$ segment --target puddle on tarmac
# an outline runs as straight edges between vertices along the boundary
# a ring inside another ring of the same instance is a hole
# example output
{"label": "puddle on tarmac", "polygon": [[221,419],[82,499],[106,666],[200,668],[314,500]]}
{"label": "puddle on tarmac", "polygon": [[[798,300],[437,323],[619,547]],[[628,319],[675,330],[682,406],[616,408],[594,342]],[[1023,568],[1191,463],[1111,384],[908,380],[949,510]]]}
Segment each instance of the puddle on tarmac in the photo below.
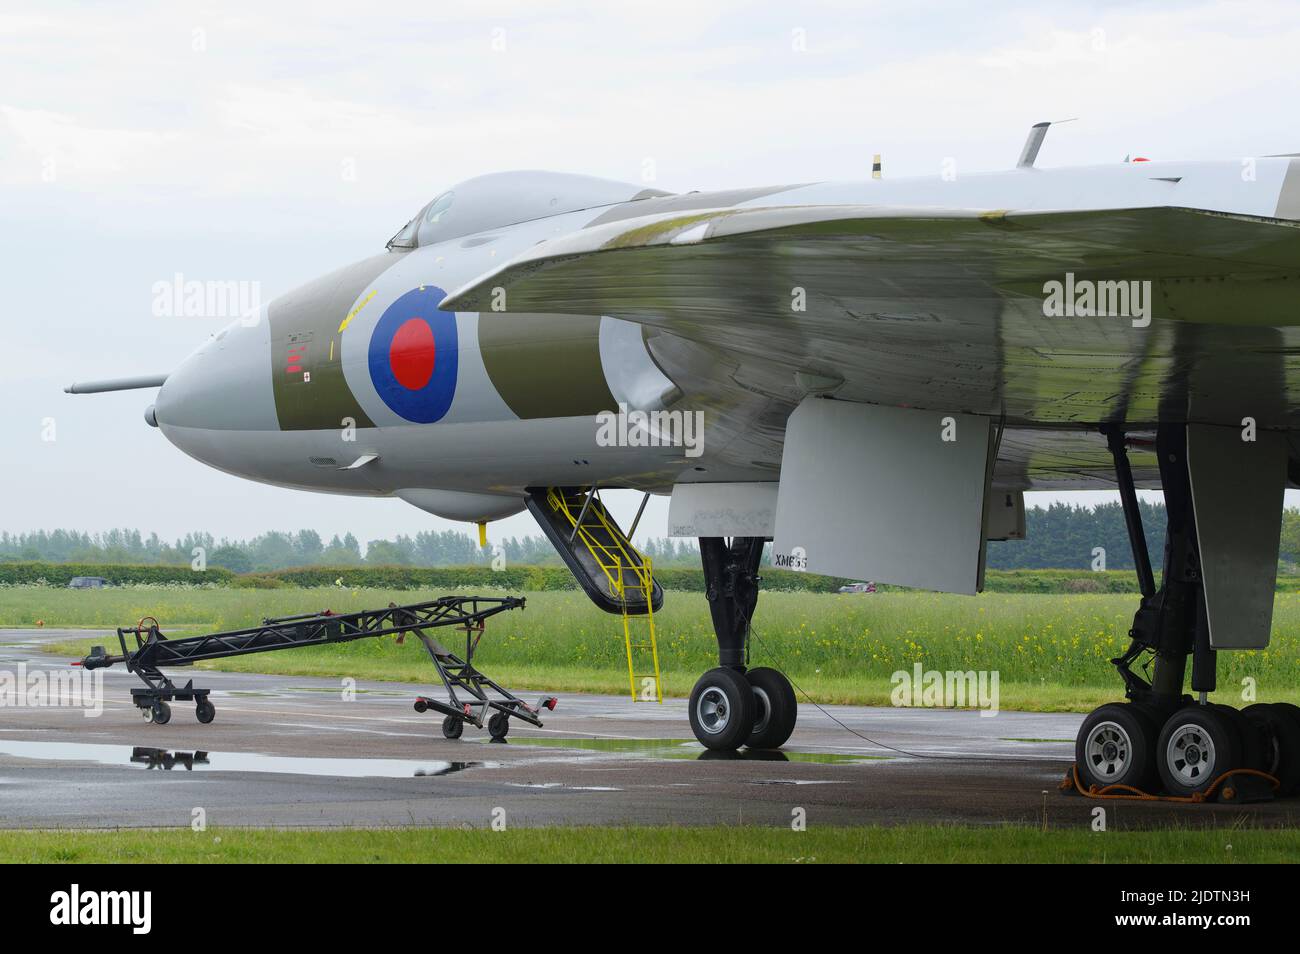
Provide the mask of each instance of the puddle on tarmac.
{"label": "puddle on tarmac", "polygon": [[410,760],[375,758],[300,757],[234,752],[176,751],[147,747],[101,744],[22,741],[0,739],[0,754],[29,759],[90,762],[113,766],[141,766],[148,770],[246,772],[356,778],[378,777],[387,778],[432,777],[453,774],[470,768],[491,767],[492,763],[473,761]]}
{"label": "puddle on tarmac", "polygon": [[[313,693],[338,697],[343,690],[341,686],[336,687],[286,687],[273,690],[226,690],[221,694],[236,697],[281,698],[293,693]],[[384,690],[357,688],[349,691],[359,696],[392,697],[409,698],[411,693],[394,690]]]}
{"label": "puddle on tarmac", "polygon": [[799,752],[784,750],[763,750],[715,751],[706,749],[697,741],[682,739],[595,738],[559,738],[540,736],[511,736],[508,741],[512,744],[637,756],[656,759],[673,759],[779,761],[826,764],[852,764],[870,761],[886,760],[888,756],[855,755],[838,753]]}

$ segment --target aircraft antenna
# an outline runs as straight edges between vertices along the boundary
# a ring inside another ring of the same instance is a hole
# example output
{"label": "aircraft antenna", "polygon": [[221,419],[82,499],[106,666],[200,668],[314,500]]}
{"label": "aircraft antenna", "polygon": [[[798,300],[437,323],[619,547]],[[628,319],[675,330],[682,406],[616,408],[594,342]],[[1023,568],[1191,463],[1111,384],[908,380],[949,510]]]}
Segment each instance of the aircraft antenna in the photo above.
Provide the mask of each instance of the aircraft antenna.
{"label": "aircraft antenna", "polygon": [[1030,130],[1016,168],[1032,168],[1047,133],[1048,129],[1051,125],[1074,121],[1073,118],[1059,121],[1045,121],[1034,124]]}

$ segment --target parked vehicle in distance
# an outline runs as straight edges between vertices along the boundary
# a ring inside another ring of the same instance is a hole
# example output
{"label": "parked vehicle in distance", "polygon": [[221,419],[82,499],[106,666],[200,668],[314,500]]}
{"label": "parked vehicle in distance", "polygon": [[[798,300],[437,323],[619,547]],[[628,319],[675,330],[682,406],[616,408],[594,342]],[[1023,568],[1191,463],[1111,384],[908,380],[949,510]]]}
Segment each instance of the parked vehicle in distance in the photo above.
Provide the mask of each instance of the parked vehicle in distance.
{"label": "parked vehicle in distance", "polygon": [[860,582],[838,587],[838,593],[873,593],[877,592],[875,582]]}
{"label": "parked vehicle in distance", "polygon": [[68,588],[81,589],[94,589],[103,588],[108,585],[107,579],[100,577],[79,576],[72,578],[68,584]]}

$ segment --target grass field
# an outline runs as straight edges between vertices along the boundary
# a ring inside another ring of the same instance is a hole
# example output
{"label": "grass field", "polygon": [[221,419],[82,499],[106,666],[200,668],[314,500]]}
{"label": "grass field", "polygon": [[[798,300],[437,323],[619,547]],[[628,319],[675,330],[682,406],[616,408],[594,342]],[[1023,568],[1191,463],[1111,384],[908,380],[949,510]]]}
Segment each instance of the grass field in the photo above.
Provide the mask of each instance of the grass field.
{"label": "grass field", "polygon": [[[918,664],[933,670],[997,670],[1003,708],[1082,712],[1122,694],[1110,660],[1125,648],[1136,597],[1118,594],[984,594],[975,598],[911,592],[852,595],[773,592],[762,595],[756,620],[752,664],[779,665],[817,701],[887,705],[893,672]],[[88,592],[35,586],[0,587],[0,626],[116,627],[149,615],[159,618],[166,633],[250,626],[267,617],[327,608],[337,612],[414,601],[423,595],[409,591],[322,589],[252,590],[139,585]],[[528,607],[491,620],[478,657],[484,670],[514,687],[555,691],[626,692],[627,674],[620,619],[599,612],[578,592],[527,593]],[[428,683],[433,672],[418,642],[387,639],[222,660],[224,669]],[[1277,595],[1272,645],[1265,651],[1220,653],[1218,701],[1240,704],[1242,679],[1255,679],[1259,701],[1300,701],[1300,593]],[[685,696],[700,673],[716,664],[716,650],[705,602],[699,594],[670,592],[656,622],[666,692]],[[77,640],[54,647],[70,657],[82,656],[92,641]]]}
{"label": "grass field", "polygon": [[960,827],[911,825],[896,827],[810,828],[803,832],[758,827],[646,828],[599,827],[519,829],[500,832],[458,829],[271,830],[227,829],[195,833],[188,830],[133,830],[74,832],[0,832],[0,863],[112,863],[116,862],[213,863],[338,863],[581,862],[685,863],[761,862],[776,863],[1183,863],[1272,863],[1293,861],[1300,849],[1300,830],[1168,830],[1096,833],[1079,829],[1042,831],[1025,827]]}

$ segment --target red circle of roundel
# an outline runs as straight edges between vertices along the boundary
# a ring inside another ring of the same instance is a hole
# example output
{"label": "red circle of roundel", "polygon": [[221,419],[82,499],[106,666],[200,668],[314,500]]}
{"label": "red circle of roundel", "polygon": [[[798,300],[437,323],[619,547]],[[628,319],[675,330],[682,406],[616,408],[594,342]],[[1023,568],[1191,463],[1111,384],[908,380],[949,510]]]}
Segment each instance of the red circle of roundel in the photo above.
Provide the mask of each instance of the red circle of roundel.
{"label": "red circle of roundel", "polygon": [[395,333],[389,346],[389,364],[394,377],[401,386],[412,391],[420,390],[428,384],[434,372],[436,360],[436,346],[433,332],[428,323],[420,317],[412,317],[402,324]]}

